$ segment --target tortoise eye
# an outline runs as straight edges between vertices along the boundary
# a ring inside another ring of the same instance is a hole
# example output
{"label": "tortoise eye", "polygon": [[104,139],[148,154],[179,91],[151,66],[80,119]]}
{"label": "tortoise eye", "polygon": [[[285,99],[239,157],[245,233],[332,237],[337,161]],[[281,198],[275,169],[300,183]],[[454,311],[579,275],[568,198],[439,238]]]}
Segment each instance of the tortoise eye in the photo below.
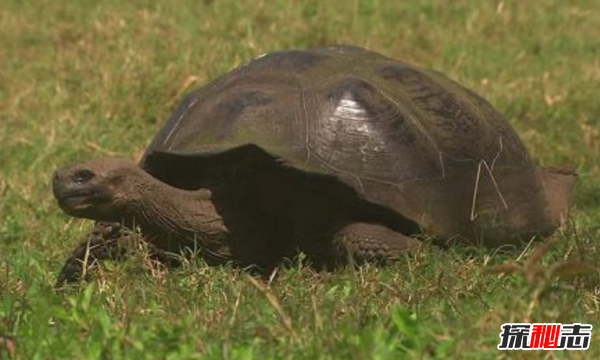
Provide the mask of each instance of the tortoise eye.
{"label": "tortoise eye", "polygon": [[77,171],[76,171],[73,177],[73,181],[79,185],[83,184],[83,183],[88,181],[96,175],[91,171],[87,169],[82,169]]}

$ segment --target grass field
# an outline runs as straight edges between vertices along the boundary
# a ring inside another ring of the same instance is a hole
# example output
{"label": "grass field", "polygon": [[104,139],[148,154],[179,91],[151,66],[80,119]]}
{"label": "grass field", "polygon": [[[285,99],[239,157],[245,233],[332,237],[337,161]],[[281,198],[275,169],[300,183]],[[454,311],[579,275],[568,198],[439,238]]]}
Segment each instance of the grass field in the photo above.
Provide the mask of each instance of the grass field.
{"label": "grass field", "polygon": [[[591,359],[600,357],[600,289],[597,273],[579,274],[580,267],[566,268],[575,274],[557,274],[558,264],[565,260],[600,265],[600,98],[600,3],[596,0],[481,1],[477,0],[429,1],[292,1],[276,0],[132,1],[0,0],[0,358],[33,359],[347,359],[458,358],[466,359],[535,358]],[[56,294],[52,287],[63,260],[92,223],[65,216],[56,205],[49,186],[53,170],[66,163],[108,155],[137,158],[184,93],[251,58],[267,51],[341,43],[358,45],[440,71],[480,93],[504,113],[540,164],[573,163],[580,174],[571,219],[557,234],[550,249],[532,254],[540,241],[507,254],[481,249],[451,249],[445,252],[425,251],[385,268],[371,267],[320,274],[298,263],[280,269],[270,284],[228,267],[210,268],[198,260],[172,270],[150,266],[141,250],[124,263],[105,263],[82,288]],[[501,325],[506,322],[592,323],[595,327],[588,352],[501,352],[496,349]],[[521,265],[524,272],[507,275],[485,271],[510,261]]]}

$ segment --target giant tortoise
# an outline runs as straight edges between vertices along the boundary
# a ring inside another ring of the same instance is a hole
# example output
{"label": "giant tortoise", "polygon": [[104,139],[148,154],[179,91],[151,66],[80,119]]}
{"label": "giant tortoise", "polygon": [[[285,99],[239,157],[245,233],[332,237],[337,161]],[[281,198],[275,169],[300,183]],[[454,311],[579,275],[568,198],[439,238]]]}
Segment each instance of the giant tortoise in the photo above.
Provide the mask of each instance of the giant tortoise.
{"label": "giant tortoise", "polygon": [[537,235],[550,235],[560,224],[569,206],[575,174],[567,168],[542,168],[535,165],[519,137],[503,116],[482,98],[441,74],[359,48],[340,46],[297,51],[284,51],[263,55],[216,79],[185,98],[153,140],[139,164],[120,159],[102,159],[68,166],[55,172],[52,186],[59,205],[67,214],[98,221],[96,228],[66,263],[58,282],[75,280],[82,271],[82,257],[97,260],[111,255],[110,249],[121,237],[122,227],[138,227],[144,239],[159,251],[179,253],[186,248],[196,248],[209,264],[231,263],[268,269],[302,251],[313,265],[322,266],[393,258],[418,246],[415,236],[424,232],[442,244],[451,241],[497,247]]}

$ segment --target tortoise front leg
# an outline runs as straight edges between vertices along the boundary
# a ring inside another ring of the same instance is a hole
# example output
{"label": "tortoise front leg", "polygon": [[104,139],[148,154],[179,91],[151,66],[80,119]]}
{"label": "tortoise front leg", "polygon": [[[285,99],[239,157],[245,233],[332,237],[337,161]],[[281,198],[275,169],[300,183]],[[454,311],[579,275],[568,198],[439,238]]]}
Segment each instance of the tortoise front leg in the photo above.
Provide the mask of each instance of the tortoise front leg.
{"label": "tortoise front leg", "polygon": [[[102,260],[122,261],[126,259],[127,249],[122,243],[122,238],[127,235],[128,229],[120,223],[99,221],[95,225],[93,229],[79,244],[65,262],[58,276],[54,287],[58,289],[64,286],[78,281],[85,277],[89,271]],[[161,263],[169,267],[175,267],[181,264],[180,258],[175,254],[169,253],[161,250],[151,243],[146,241],[149,252],[150,259]]]}
{"label": "tortoise front leg", "polygon": [[75,249],[62,267],[54,288],[60,288],[67,284],[77,282],[86,275],[88,271],[100,261],[105,259],[118,260],[123,259],[125,253],[119,243],[124,232],[121,224],[112,222],[97,222],[94,228]]}
{"label": "tortoise front leg", "polygon": [[[95,224],[94,229],[79,244],[65,262],[56,281],[55,288],[60,288],[64,286],[78,281],[85,277],[89,270],[102,260],[122,261],[126,259],[127,252],[121,240],[126,234],[128,230],[121,223],[100,221]],[[149,252],[150,258],[167,266],[174,267],[180,265],[180,259],[172,254],[162,251],[154,246],[153,244],[148,242]]]}
{"label": "tortoise front leg", "polygon": [[413,252],[420,247],[421,242],[415,239],[402,234],[382,225],[358,222],[346,226],[336,233],[333,240],[335,256],[340,261],[344,263],[357,264],[368,262],[378,262],[396,259],[404,254]]}

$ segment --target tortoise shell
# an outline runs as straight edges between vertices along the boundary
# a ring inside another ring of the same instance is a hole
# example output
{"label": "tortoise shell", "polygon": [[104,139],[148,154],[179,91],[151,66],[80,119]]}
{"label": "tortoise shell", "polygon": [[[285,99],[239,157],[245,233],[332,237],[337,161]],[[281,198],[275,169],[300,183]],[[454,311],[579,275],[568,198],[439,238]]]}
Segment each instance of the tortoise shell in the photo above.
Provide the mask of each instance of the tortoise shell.
{"label": "tortoise shell", "polygon": [[[200,186],[198,177],[185,180],[175,178],[186,177],[184,169],[176,172],[169,154],[184,154],[203,157],[216,165],[203,172],[205,182],[229,168],[236,168],[262,154],[271,157],[275,165],[294,168],[298,174],[319,174],[331,180],[332,190],[385,207],[412,220],[439,237],[447,239],[456,236],[471,242],[483,240],[487,244],[504,243],[515,237],[552,231],[568,205],[571,183],[567,184],[555,172],[549,174],[533,164],[523,143],[504,117],[482,98],[441,74],[356,47],[329,47],[310,50],[276,52],[261,56],[218,78],[186,97],[151,143],[141,163],[148,172],[176,186],[192,188]],[[548,197],[548,188],[560,189],[554,197]]]}

